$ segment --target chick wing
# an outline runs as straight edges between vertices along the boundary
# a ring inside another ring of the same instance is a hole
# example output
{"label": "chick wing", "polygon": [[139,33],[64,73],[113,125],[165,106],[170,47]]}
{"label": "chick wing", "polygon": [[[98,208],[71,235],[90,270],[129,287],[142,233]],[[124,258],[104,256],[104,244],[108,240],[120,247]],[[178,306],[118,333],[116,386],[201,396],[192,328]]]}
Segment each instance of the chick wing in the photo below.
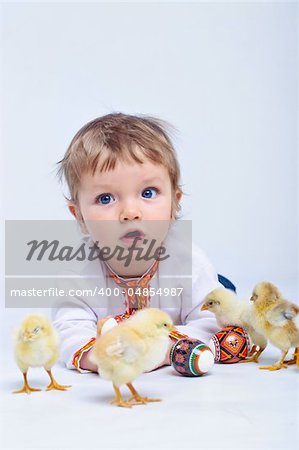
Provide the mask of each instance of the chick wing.
{"label": "chick wing", "polygon": [[[125,330],[125,333],[118,333],[108,340],[106,348],[104,340],[100,343],[105,347],[105,351],[108,357],[112,357],[121,358],[125,362],[129,363],[129,364],[133,363],[141,356],[145,353],[145,349],[146,347],[143,341],[136,336],[136,333],[132,332],[132,330]],[[102,336],[101,340],[104,338]]]}
{"label": "chick wing", "polygon": [[297,318],[299,312],[299,308],[295,305],[291,304],[286,301],[281,301],[272,308],[266,311],[265,316],[266,320],[272,325],[275,326],[282,327]]}

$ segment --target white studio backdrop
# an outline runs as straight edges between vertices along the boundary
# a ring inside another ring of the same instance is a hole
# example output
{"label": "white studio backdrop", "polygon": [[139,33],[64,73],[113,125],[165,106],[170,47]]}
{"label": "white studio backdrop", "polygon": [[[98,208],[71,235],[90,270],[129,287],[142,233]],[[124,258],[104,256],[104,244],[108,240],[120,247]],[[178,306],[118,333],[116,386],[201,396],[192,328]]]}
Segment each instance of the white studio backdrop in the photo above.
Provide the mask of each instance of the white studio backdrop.
{"label": "white studio backdrop", "polygon": [[3,213],[4,219],[71,219],[55,174],[55,164],[63,155],[73,135],[85,123],[94,118],[114,111],[155,115],[170,122],[178,129],[173,137],[181,164],[183,189],[187,194],[183,202],[183,218],[193,220],[193,240],[205,250],[219,272],[229,277],[246,296],[256,282],[265,279],[284,285],[286,295],[295,297],[298,292],[298,143],[298,5],[294,3],[259,3],[144,2],[74,3],[2,3],[2,82],[1,99]]}

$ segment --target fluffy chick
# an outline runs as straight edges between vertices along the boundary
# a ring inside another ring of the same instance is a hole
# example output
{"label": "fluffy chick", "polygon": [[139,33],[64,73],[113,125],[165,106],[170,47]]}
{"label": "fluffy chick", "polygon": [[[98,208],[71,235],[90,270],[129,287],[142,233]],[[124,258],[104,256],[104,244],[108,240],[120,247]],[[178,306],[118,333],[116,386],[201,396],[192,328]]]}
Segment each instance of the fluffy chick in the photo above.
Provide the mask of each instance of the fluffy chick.
{"label": "fluffy chick", "polygon": [[[281,359],[271,366],[263,366],[259,369],[278,370],[290,364],[296,363],[299,368],[299,307],[285,300],[276,286],[269,282],[261,282],[254,287],[251,299],[253,303],[253,325],[259,332],[264,334],[268,338],[272,344],[280,349],[282,353]],[[289,361],[285,361],[286,355],[291,347],[295,347],[294,358]]]}
{"label": "fluffy chick", "polygon": [[245,329],[249,334],[254,345],[251,350],[249,356],[252,356],[240,362],[250,362],[252,361],[257,362],[260,355],[266,347],[267,341],[264,336],[256,331],[251,324],[251,305],[240,300],[233,291],[223,288],[217,288],[209,293],[205,298],[201,310],[209,310],[215,314],[218,325],[222,328],[228,326],[239,326]]}
{"label": "fluffy chick", "polygon": [[23,388],[13,393],[29,393],[41,390],[29,386],[27,379],[27,374],[29,367],[44,367],[50,378],[50,383],[47,387],[47,390],[65,390],[72,386],[64,386],[57,383],[52,374],[51,369],[58,359],[59,355],[59,344],[57,334],[50,321],[46,316],[39,314],[32,314],[25,317],[20,326],[16,331],[15,336],[14,349],[16,362],[23,374],[24,382]]}
{"label": "fluffy chick", "polygon": [[[161,401],[158,399],[152,399],[140,396],[131,383],[142,373],[153,369],[159,365],[164,359],[169,345],[169,333],[173,328],[173,324],[171,318],[164,312],[155,308],[146,308],[139,311],[128,319],[100,336],[97,340],[94,347],[89,353],[89,357],[90,361],[98,366],[99,375],[108,380],[112,381],[115,393],[115,398],[111,403],[124,407],[130,407],[137,404],[143,404],[154,401]],[[119,387],[126,384],[133,396],[127,401],[123,400]]]}

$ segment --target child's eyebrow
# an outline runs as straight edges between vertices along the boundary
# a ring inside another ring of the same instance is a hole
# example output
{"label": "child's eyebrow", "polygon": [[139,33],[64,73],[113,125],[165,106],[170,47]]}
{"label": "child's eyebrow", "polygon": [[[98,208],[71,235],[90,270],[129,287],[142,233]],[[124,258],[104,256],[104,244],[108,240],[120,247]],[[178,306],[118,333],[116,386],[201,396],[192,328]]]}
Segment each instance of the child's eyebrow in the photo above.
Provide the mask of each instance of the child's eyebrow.
{"label": "child's eyebrow", "polygon": [[[98,189],[107,190],[114,188],[116,186],[112,183],[102,183],[104,184],[99,183],[95,183],[93,187],[94,189]],[[142,179],[141,182],[143,184],[152,184],[156,182],[163,182],[163,180],[161,177],[157,176],[155,177],[148,178],[146,179]]]}
{"label": "child's eyebrow", "polygon": [[142,180],[142,182],[148,184],[156,182],[163,182],[163,179],[161,177],[157,176],[155,177],[153,177]]}
{"label": "child's eyebrow", "polygon": [[95,183],[92,187],[93,189],[98,190],[108,190],[114,187],[116,186],[112,183],[108,184],[109,183],[97,184]]}

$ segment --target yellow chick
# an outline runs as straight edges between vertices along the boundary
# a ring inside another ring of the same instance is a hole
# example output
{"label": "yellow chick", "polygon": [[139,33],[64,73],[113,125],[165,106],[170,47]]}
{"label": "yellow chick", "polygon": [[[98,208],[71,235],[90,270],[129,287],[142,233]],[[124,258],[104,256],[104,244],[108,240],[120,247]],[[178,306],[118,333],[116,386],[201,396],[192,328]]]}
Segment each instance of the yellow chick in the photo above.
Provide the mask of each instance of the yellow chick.
{"label": "yellow chick", "polygon": [[[97,365],[99,375],[105,379],[112,381],[115,393],[115,397],[112,403],[122,407],[129,407],[150,402],[161,401],[158,399],[153,399],[145,397],[141,397],[131,383],[144,372],[149,371],[161,364],[165,357],[169,346],[169,332],[174,328],[171,318],[164,312],[155,308],[146,308],[137,312],[125,321],[112,328],[98,337],[94,347],[89,353],[89,358],[91,362]],[[126,384],[133,396],[127,401],[123,400],[119,387]]]}
{"label": "yellow chick", "polygon": [[[252,324],[258,332],[262,333],[269,339],[272,344],[280,349],[282,353],[281,359],[271,366],[261,366],[260,369],[274,370],[278,370],[282,368],[286,368],[288,364],[296,363],[299,368],[299,307],[285,300],[276,286],[269,282],[261,282],[254,287],[251,299],[253,303],[253,319]],[[286,355],[291,347],[295,347],[294,358],[289,361],[285,361]]]}
{"label": "yellow chick", "polygon": [[239,362],[252,362],[250,361],[258,362],[259,356],[263,352],[267,345],[267,341],[263,334],[258,333],[253,327],[251,323],[251,305],[246,303],[238,298],[234,292],[228,289],[222,288],[217,288],[209,293],[205,298],[201,310],[209,310],[215,314],[218,325],[222,328],[228,326],[239,326],[243,328],[248,332],[253,343],[254,344],[249,354],[252,357]]}
{"label": "yellow chick", "polygon": [[53,365],[57,362],[59,355],[59,347],[58,336],[50,321],[46,316],[39,314],[33,314],[25,317],[16,333],[14,346],[16,362],[23,374],[24,382],[23,388],[13,393],[29,393],[41,390],[29,386],[27,379],[27,374],[29,367],[44,367],[50,378],[50,383],[47,387],[47,390],[65,390],[72,386],[64,386],[57,383],[52,374],[51,369]]}

